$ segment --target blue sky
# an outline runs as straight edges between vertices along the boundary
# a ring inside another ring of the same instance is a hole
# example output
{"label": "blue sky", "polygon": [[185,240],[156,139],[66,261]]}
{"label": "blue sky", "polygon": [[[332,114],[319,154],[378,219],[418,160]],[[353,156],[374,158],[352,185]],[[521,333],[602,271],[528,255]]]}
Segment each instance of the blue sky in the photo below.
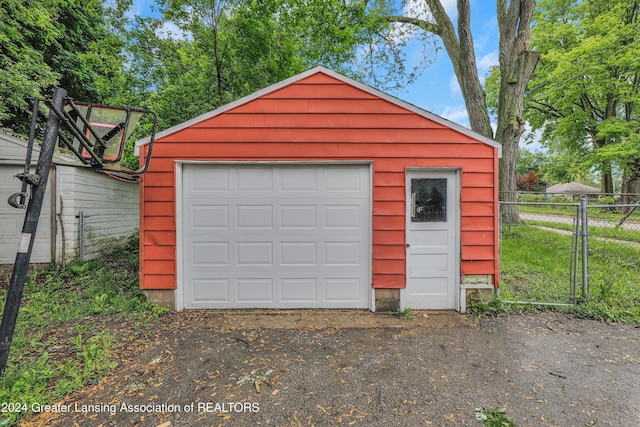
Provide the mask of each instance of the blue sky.
{"label": "blue sky", "polygon": [[[427,68],[416,82],[398,92],[396,96],[419,107],[446,118],[463,126],[469,127],[468,118],[459,86],[455,77],[452,65],[445,51],[441,49],[436,57],[436,61]],[[498,30],[496,17],[495,2],[486,0],[471,0],[471,24],[479,75],[483,81],[490,67],[498,64]],[[456,0],[442,0],[444,6],[454,23],[457,16]],[[408,56],[420,53],[414,45],[412,50],[407,51]],[[418,4],[421,0],[415,0]]]}
{"label": "blue sky", "polygon": [[[462,96],[453,71],[451,63],[445,51],[441,49],[438,53],[435,60],[414,83],[396,92],[391,94],[414,105],[446,118],[468,128],[469,124]],[[471,0],[471,23],[479,74],[483,80],[490,67],[498,63],[498,31],[496,17],[495,2],[487,0]],[[150,13],[151,7],[155,4],[155,0],[134,0],[133,13],[144,16]],[[422,55],[422,48],[415,42],[408,44],[406,54],[409,62],[417,60],[417,56]],[[457,16],[456,0],[441,0],[454,23]],[[420,7],[424,0],[408,0],[405,5],[406,15],[412,7]],[[400,8],[401,1],[397,1]]]}

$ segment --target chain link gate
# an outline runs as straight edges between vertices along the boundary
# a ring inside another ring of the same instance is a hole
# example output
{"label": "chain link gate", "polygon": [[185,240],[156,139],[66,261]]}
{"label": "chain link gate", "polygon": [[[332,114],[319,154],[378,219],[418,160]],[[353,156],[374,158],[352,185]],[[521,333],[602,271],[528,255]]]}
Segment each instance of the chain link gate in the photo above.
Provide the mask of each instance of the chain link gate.
{"label": "chain link gate", "polygon": [[[500,202],[501,213],[500,220],[500,249],[501,269],[500,292],[505,302],[536,305],[574,305],[578,300],[578,279],[580,268],[581,253],[580,249],[581,223],[581,205],[576,203]],[[515,223],[504,222],[502,212],[505,208],[512,209],[518,208],[520,221]]]}

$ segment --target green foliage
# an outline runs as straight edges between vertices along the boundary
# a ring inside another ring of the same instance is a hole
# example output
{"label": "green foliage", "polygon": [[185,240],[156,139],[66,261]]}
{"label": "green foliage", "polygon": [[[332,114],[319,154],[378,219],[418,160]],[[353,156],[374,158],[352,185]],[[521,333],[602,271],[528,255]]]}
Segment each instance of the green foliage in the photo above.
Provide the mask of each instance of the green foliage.
{"label": "green foliage", "polygon": [[472,319],[476,320],[481,317],[492,317],[509,313],[519,308],[519,306],[504,303],[501,298],[495,296],[490,300],[488,301],[481,298],[472,298],[467,305],[467,315]]}
{"label": "green foliage", "polygon": [[[640,81],[638,77],[640,66],[637,59],[640,54],[639,8],[637,1],[619,0],[597,0],[586,2],[575,0],[552,1],[542,0],[538,2],[535,20],[536,24],[532,29],[532,43],[541,54],[541,61],[531,82],[526,99],[528,108],[526,118],[533,128],[541,130],[544,143],[555,153],[567,161],[565,170],[586,172],[596,170],[603,174],[604,182],[610,180],[615,167],[623,168],[626,179],[630,179],[640,171],[640,154],[637,135],[640,130]],[[612,188],[603,188],[603,192],[610,192]]]}
{"label": "green foliage", "polygon": [[[133,327],[139,327],[159,317],[166,311],[148,303],[138,287],[138,264],[137,239],[131,239],[127,244],[97,260],[86,263],[72,263],[67,270],[53,264],[38,268],[28,277],[12,344],[9,362],[4,375],[0,380],[0,402],[26,402],[26,411],[4,414],[7,423],[12,424],[28,413],[32,403],[51,403],[59,401],[67,394],[106,374],[117,365],[116,357],[121,345],[115,334],[101,324],[115,322],[124,317]],[[6,289],[0,292],[0,310],[5,299]]]}
{"label": "green foliage", "polygon": [[[398,46],[393,54],[381,47],[379,34],[384,32],[388,25],[381,15],[385,10],[382,3],[357,1],[345,3],[339,0],[321,0],[310,2],[303,0],[241,0],[230,2],[211,2],[200,0],[160,0],[158,4],[158,17],[137,18],[123,29],[127,42],[126,49],[130,58],[129,74],[137,92],[147,107],[159,114],[159,128],[163,129],[192,118],[294,75],[316,65],[321,64],[363,79],[371,75],[362,72],[366,68],[355,64],[359,59],[358,48],[364,44],[377,43],[376,53],[383,60],[375,62],[376,71],[390,66],[389,79],[396,83],[413,77],[403,69]],[[166,30],[168,22],[174,30]]]}
{"label": "green foliage", "polygon": [[73,98],[97,102],[107,102],[114,93],[114,82],[122,78],[125,57],[121,55],[122,41],[114,32],[111,24],[118,16],[119,10],[105,8],[101,0],[49,0],[34,2],[26,2],[18,0],[5,0],[0,5],[0,125],[27,134],[30,111],[23,97],[35,97],[42,98],[49,95],[50,89],[55,86],[65,87]]}
{"label": "green foliage", "polygon": [[477,420],[483,422],[483,426],[490,427],[515,427],[516,425],[512,418],[506,416],[506,408],[494,408],[490,409],[484,408],[475,408],[475,415]]}
{"label": "green foliage", "polygon": [[402,319],[404,319],[409,320],[414,319],[415,315],[413,309],[409,307],[396,311],[393,311],[390,313]]}

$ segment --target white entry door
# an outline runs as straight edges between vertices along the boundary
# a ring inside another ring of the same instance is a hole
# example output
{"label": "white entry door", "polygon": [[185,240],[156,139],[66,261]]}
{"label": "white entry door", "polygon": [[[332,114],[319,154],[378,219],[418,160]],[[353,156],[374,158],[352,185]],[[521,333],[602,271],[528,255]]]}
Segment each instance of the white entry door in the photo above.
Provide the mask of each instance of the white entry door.
{"label": "white entry door", "polygon": [[402,294],[402,308],[427,309],[456,309],[457,305],[459,258],[458,254],[459,238],[459,179],[456,171],[445,171],[413,170],[406,173],[406,247],[407,284]]}

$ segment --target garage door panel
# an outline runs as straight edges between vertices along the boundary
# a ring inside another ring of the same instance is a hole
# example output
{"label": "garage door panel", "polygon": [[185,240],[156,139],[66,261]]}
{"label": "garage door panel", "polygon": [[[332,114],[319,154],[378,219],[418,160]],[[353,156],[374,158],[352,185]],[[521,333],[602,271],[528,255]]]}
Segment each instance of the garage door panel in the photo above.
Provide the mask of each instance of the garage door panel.
{"label": "garage door panel", "polygon": [[[183,295],[186,308],[367,308],[370,289],[370,182],[368,165],[332,166],[263,166],[186,165],[183,170],[183,191],[193,197],[183,198],[184,225]],[[228,177],[228,186],[210,187],[228,191],[205,191],[189,182],[194,179],[207,179],[206,170],[224,169],[228,173],[216,173],[217,177]]]}
{"label": "garage door panel", "polygon": [[317,248],[318,243],[315,241],[289,241],[280,243],[280,266],[316,266],[318,257]]}
{"label": "garage door panel", "polygon": [[366,190],[364,181],[356,168],[337,168],[333,169],[327,170],[324,176],[324,186],[323,190],[328,193],[333,192],[343,193],[348,192],[359,194],[364,190]]}
{"label": "garage door panel", "polygon": [[237,297],[236,300],[239,303],[273,303],[274,299],[274,280],[271,278],[238,278],[236,282]]}
{"label": "garage door panel", "polygon": [[274,187],[274,169],[270,168],[256,167],[247,167],[236,169],[236,188],[238,192],[257,192],[262,195],[266,192],[272,192]]}
{"label": "garage door panel", "polygon": [[220,168],[213,170],[213,169],[201,166],[195,166],[190,169],[191,179],[190,179],[183,195],[186,198],[201,197],[206,193],[214,192],[215,193],[228,193],[230,184],[229,179],[229,170]]}
{"label": "garage door panel", "polygon": [[285,192],[293,192],[307,194],[310,192],[317,192],[318,188],[318,172],[316,168],[311,168],[291,167],[293,168],[282,169],[281,174],[280,189]]}
{"label": "garage door panel", "polygon": [[194,266],[229,266],[229,242],[194,242],[192,246],[191,257],[193,261],[191,265]]}
{"label": "garage door panel", "polygon": [[196,229],[228,229],[230,225],[229,218],[229,206],[217,205],[193,205],[187,219],[187,225]]}
{"label": "garage door panel", "polygon": [[317,206],[315,205],[281,205],[279,211],[280,229],[317,229],[319,225],[318,223]]}
{"label": "garage door panel", "polygon": [[190,285],[192,296],[191,300],[195,303],[203,304],[218,303],[226,303],[230,302],[229,287],[229,279],[225,278],[203,278],[201,279],[194,279]]}
{"label": "garage door panel", "polygon": [[362,224],[361,205],[332,205],[330,206],[324,206],[325,228],[352,229],[359,229]]}
{"label": "garage door panel", "polygon": [[360,246],[360,242],[354,241],[334,241],[330,242],[325,242],[324,247],[324,264],[328,266],[335,265],[359,265],[363,261],[361,256]]}
{"label": "garage door panel", "polygon": [[312,303],[318,300],[318,284],[315,278],[302,277],[300,278],[283,278],[280,283],[280,301],[293,303],[298,302]]}
{"label": "garage door panel", "polygon": [[362,282],[357,278],[326,278],[324,288],[326,291],[325,300],[332,302],[358,302],[362,297]]}
{"label": "garage door panel", "polygon": [[246,242],[238,242],[236,246],[236,264],[238,267],[249,266],[270,266],[274,265],[274,259],[273,242],[267,241],[248,241]]}
{"label": "garage door panel", "polygon": [[241,229],[245,228],[250,229],[256,228],[263,229],[274,229],[273,214],[273,206],[264,204],[265,205],[239,205],[235,207],[236,217],[236,228]]}

